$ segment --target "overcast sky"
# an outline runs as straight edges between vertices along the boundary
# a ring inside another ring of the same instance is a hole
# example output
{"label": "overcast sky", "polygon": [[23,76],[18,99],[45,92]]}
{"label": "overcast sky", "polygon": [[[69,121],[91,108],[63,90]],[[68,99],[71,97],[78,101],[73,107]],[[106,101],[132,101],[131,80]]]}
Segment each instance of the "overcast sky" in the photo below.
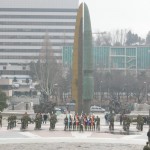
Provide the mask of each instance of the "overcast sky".
{"label": "overcast sky", "polygon": [[100,32],[105,31],[113,31],[117,29],[131,29],[133,32],[138,34],[144,38],[150,29],[150,0],[80,0],[80,2],[84,1],[88,5],[90,13],[92,25],[92,29],[94,33],[95,32],[100,31]]}

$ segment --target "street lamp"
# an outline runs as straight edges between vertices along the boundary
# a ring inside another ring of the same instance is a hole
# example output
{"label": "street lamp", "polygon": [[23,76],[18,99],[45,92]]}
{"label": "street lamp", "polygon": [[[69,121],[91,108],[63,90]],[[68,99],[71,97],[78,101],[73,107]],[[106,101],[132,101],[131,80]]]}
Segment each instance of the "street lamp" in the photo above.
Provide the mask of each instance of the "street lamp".
{"label": "street lamp", "polygon": [[102,85],[102,81],[100,81],[100,98],[99,96],[100,100],[100,106],[102,106],[102,96],[101,91]]}
{"label": "street lamp", "polygon": [[146,90],[146,98],[148,104],[148,91],[147,86],[147,82],[144,82]]}
{"label": "street lamp", "polygon": [[55,96],[56,100],[56,104],[58,105],[58,96],[57,98],[58,94],[58,84],[57,83],[53,85],[54,87]]}
{"label": "street lamp", "polygon": [[128,95],[129,97],[128,93],[129,95],[128,90],[128,84],[126,82],[124,86],[125,90],[124,88],[125,92],[125,93],[127,97],[126,96],[127,100],[127,104],[128,102]]}

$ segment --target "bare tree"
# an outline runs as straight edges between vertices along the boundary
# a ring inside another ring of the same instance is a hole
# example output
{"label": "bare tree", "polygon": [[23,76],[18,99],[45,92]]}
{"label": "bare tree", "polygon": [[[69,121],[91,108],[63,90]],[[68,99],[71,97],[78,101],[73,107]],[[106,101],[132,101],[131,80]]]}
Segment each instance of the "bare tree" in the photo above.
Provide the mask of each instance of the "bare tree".
{"label": "bare tree", "polygon": [[58,64],[54,55],[53,49],[52,49],[50,40],[48,34],[46,33],[42,48],[39,55],[39,59],[37,63],[32,62],[32,66],[31,67],[34,71],[35,72],[34,75],[39,83],[40,89],[43,95],[44,95],[44,99],[47,100],[54,94],[54,86],[56,83],[58,84],[59,79],[61,75],[61,68]]}
{"label": "bare tree", "polygon": [[118,29],[113,32],[112,31],[112,36],[113,42],[112,40],[112,45],[117,46],[124,46],[126,42],[127,29],[122,29],[120,30]]}
{"label": "bare tree", "polygon": [[137,101],[139,104],[143,102],[141,101],[143,101],[145,96],[144,83],[140,82],[135,82],[134,85],[133,94],[137,100]]}
{"label": "bare tree", "polygon": [[101,32],[97,31],[99,32],[95,33],[96,34],[95,45],[98,46],[110,46],[112,41],[111,34],[108,32]]}

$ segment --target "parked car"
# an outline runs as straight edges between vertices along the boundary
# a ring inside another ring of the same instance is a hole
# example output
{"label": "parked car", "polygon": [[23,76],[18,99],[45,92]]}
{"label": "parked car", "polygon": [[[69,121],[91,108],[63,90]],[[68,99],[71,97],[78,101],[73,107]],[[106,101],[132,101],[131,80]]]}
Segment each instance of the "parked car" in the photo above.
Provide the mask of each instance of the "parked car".
{"label": "parked car", "polygon": [[92,112],[105,112],[105,109],[98,106],[94,106],[96,105],[92,106],[91,105],[90,110]]}
{"label": "parked car", "polygon": [[56,115],[58,115],[62,114],[61,109],[56,107],[54,108]]}
{"label": "parked car", "polygon": [[67,112],[67,111],[66,107],[61,107],[63,106],[59,107],[60,106],[56,107],[55,106],[55,111],[59,111],[60,112],[61,110],[61,113],[66,114]]}
{"label": "parked car", "polygon": [[68,111],[75,111],[75,103],[66,103],[66,107]]}
{"label": "parked car", "polygon": [[19,83],[13,83],[12,86],[12,88],[19,88],[20,84],[19,86]]}

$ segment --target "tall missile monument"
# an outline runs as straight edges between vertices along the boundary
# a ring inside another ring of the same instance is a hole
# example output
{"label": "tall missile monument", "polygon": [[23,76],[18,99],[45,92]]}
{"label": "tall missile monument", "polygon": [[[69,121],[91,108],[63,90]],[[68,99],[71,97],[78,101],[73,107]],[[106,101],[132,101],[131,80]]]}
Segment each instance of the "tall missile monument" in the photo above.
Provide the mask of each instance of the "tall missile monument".
{"label": "tall missile monument", "polygon": [[72,88],[72,99],[74,99],[76,103],[75,108],[76,113],[79,113],[83,112],[85,113],[89,113],[90,109],[91,100],[93,99],[94,89],[93,69],[93,61],[92,42],[92,34],[90,17],[88,8],[86,4],[84,3],[82,3],[79,8],[78,10],[76,22],[75,33],[74,41],[73,60],[73,65]]}

